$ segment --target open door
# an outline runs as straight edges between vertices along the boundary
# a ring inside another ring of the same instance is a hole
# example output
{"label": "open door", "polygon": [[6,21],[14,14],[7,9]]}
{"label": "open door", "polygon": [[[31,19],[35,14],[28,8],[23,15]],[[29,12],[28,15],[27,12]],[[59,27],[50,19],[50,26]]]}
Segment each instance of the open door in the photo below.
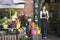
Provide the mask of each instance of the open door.
{"label": "open door", "polygon": [[49,6],[49,15],[50,13],[49,25],[48,30],[49,28],[48,32],[51,34],[56,34],[57,26],[57,19],[59,12],[59,3],[49,3],[48,8]]}

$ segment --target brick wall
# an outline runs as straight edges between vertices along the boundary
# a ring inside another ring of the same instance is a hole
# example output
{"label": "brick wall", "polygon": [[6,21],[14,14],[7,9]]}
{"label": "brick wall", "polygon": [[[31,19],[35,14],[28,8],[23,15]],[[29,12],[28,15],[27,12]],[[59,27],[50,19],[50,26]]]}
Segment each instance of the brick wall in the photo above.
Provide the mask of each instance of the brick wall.
{"label": "brick wall", "polygon": [[23,13],[28,13],[33,15],[33,4],[32,0],[24,0],[26,1],[25,6],[23,9],[17,9],[18,13],[25,12]]}

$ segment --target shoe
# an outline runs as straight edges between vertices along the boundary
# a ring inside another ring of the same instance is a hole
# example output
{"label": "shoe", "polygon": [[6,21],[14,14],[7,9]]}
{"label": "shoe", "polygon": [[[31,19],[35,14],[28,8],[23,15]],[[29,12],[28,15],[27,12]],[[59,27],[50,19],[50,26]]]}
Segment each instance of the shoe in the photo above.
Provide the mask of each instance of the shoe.
{"label": "shoe", "polygon": [[43,39],[47,39],[47,37],[43,37]]}
{"label": "shoe", "polygon": [[48,40],[46,39],[41,39],[44,40]]}
{"label": "shoe", "polygon": [[43,37],[42,40],[47,40],[47,37]]}

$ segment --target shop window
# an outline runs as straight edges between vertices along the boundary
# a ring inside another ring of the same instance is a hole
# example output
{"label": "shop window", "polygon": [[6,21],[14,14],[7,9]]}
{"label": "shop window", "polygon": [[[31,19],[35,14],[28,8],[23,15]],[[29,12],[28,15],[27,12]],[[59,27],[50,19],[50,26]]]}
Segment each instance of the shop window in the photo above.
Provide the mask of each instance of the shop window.
{"label": "shop window", "polygon": [[49,3],[51,1],[49,0],[45,0],[46,3]]}
{"label": "shop window", "polygon": [[53,3],[51,2],[55,3],[59,3],[60,1],[60,0],[45,0],[46,3]]}
{"label": "shop window", "polygon": [[57,2],[54,0],[50,0],[50,2]]}
{"label": "shop window", "polygon": [[60,0],[55,0],[57,3],[60,2]]}

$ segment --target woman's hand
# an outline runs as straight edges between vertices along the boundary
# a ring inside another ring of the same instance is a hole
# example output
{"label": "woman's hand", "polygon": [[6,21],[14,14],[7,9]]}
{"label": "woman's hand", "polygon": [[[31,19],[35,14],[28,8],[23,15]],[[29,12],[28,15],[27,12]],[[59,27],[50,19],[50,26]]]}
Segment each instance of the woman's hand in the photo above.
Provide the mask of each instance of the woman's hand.
{"label": "woman's hand", "polygon": [[47,17],[42,17],[42,19],[47,19]]}
{"label": "woman's hand", "polygon": [[47,19],[48,21],[48,18],[46,17],[42,17],[42,19]]}

